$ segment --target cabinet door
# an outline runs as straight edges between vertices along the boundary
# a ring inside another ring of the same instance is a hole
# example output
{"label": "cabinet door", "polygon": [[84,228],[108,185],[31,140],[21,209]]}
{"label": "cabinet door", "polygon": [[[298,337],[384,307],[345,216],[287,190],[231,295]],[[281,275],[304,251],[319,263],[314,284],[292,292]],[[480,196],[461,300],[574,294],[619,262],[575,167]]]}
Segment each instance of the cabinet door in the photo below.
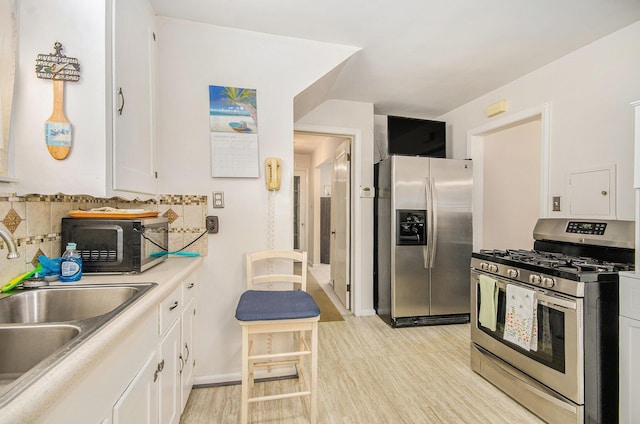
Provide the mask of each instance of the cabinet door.
{"label": "cabinet door", "polygon": [[159,374],[160,389],[159,402],[160,413],[159,422],[163,424],[179,423],[180,413],[180,387],[181,353],[180,333],[181,329],[180,320],[176,320],[172,325],[163,338],[160,344],[160,361],[163,365],[163,369]]}
{"label": "cabinet door", "polygon": [[622,424],[633,423],[640,415],[640,403],[637,402],[637,394],[640,393],[640,363],[637,359],[637,355],[640,350],[640,321],[620,316],[620,389],[620,398],[619,405],[620,417],[619,422]]}
{"label": "cabinet door", "polygon": [[570,213],[573,215],[582,215],[608,217],[615,218],[615,200],[616,196],[615,185],[616,170],[614,165],[608,168],[592,169],[576,171],[571,172],[569,177],[570,193]]}
{"label": "cabinet door", "polygon": [[156,193],[156,162],[154,116],[154,66],[155,58],[154,51],[155,39],[152,10],[147,0],[113,0],[113,45],[112,60],[114,77],[113,90],[113,109],[112,174],[113,190],[150,194]]}
{"label": "cabinet door", "polygon": [[195,332],[195,300],[192,299],[190,303],[185,308],[183,312],[181,321],[182,325],[182,350],[183,366],[181,374],[181,411],[183,411],[187,402],[190,393],[193,385],[195,361],[194,330]]}
{"label": "cabinet door", "polygon": [[117,401],[113,408],[113,424],[150,424],[158,422],[158,406],[157,383],[154,376],[157,368],[157,354],[155,349],[149,356],[142,367]]}
{"label": "cabinet door", "polygon": [[634,187],[640,190],[640,100],[632,103],[634,107],[635,123],[635,133],[634,173]]}

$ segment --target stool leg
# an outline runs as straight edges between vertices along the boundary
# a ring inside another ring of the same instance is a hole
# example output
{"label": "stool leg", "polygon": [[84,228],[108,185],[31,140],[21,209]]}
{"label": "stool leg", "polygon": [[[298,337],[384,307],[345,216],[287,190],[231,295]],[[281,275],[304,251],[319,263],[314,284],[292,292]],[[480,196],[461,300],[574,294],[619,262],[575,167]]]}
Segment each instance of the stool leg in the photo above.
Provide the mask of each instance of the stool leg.
{"label": "stool leg", "polygon": [[[304,371],[304,359],[301,355],[297,357],[298,363],[298,373],[301,379],[306,383],[307,381],[306,379],[306,375]],[[305,338],[305,333],[304,331],[300,331],[298,335],[298,346],[299,344],[298,350],[303,352],[304,348]]]}
{"label": "stool leg", "polygon": [[242,326],[242,375],[241,388],[242,392],[241,399],[241,424],[248,424],[248,406],[249,384],[249,332],[247,326]]}
{"label": "stool leg", "polygon": [[310,357],[311,361],[310,367],[311,379],[311,389],[310,402],[311,406],[310,417],[311,424],[316,424],[317,416],[317,375],[318,369],[317,365],[318,359],[318,323],[317,321],[313,323],[311,333],[311,353]]}
{"label": "stool leg", "polygon": [[[254,377],[255,369],[255,365],[254,360],[247,360],[248,364],[248,380],[249,382],[248,391],[251,391],[255,384],[255,375]],[[247,359],[249,356],[253,356],[254,352],[253,350],[254,346],[253,344],[254,342],[253,336],[249,335],[247,339],[249,344],[248,354]]]}

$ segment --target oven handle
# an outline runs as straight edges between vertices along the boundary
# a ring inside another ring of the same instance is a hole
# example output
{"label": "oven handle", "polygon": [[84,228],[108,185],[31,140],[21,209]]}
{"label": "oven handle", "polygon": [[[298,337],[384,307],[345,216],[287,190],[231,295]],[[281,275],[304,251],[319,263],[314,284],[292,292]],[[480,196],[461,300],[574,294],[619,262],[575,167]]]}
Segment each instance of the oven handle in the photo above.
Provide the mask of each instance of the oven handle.
{"label": "oven handle", "polygon": [[548,301],[540,298],[545,295],[536,294],[536,298],[538,303],[555,309],[562,308],[574,310],[578,309],[577,308],[576,303],[569,301],[556,298],[552,298]]}
{"label": "oven handle", "polygon": [[[495,276],[488,275],[496,281],[496,285],[501,289],[506,290],[506,285],[509,284],[516,286],[534,290],[536,293],[536,299],[538,303],[556,310],[560,308],[572,310],[577,310],[577,306],[576,302],[567,299],[567,300],[556,297],[549,296],[544,292],[519,284],[511,282],[507,283],[502,280],[496,279]],[[474,272],[479,275],[481,273]]]}

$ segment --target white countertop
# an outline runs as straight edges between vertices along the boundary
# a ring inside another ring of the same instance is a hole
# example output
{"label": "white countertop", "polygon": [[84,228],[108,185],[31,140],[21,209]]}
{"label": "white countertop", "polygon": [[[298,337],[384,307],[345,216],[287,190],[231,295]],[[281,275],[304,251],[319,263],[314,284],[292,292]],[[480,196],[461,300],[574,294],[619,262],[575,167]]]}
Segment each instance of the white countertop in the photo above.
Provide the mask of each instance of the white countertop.
{"label": "white countertop", "polygon": [[638,270],[634,271],[620,272],[619,275],[621,277],[633,278],[634,279],[640,280],[640,270]]}
{"label": "white countertop", "polygon": [[38,419],[56,402],[64,395],[65,391],[83,376],[92,366],[109,352],[126,334],[129,327],[155,307],[190,274],[201,266],[203,261],[202,257],[171,257],[160,264],[140,274],[130,275],[84,275],[77,283],[60,283],[65,285],[76,284],[108,284],[154,282],[158,285],[105,326],[79,347],[68,355],[64,360],[0,409],[0,423],[27,423]]}

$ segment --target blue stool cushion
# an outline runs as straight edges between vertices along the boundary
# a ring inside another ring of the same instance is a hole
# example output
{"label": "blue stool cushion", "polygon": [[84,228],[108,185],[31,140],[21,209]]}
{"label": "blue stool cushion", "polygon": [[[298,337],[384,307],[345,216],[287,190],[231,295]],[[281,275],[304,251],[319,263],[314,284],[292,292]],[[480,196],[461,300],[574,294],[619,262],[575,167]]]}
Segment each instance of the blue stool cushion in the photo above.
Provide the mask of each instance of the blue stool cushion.
{"label": "blue stool cushion", "polygon": [[236,318],[241,321],[279,320],[284,319],[297,319],[314,317],[319,315],[320,311],[317,305],[313,299],[307,292],[299,290],[275,291],[253,290],[249,290],[244,292],[240,298],[236,311]]}

